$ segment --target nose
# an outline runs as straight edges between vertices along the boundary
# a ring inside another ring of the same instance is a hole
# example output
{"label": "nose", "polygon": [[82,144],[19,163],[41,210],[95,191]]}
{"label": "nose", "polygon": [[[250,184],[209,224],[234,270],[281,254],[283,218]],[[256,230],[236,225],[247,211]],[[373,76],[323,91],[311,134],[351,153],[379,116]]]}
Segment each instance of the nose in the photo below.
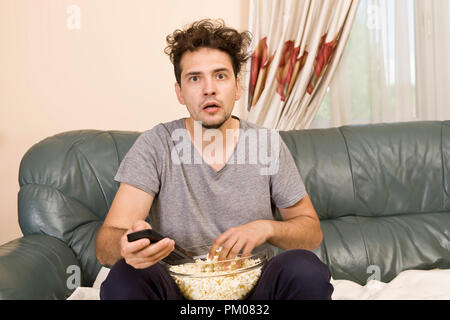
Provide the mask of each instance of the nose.
{"label": "nose", "polygon": [[215,96],[216,94],[216,88],[215,83],[213,79],[208,78],[208,79],[205,80],[204,85],[203,92],[204,96]]}

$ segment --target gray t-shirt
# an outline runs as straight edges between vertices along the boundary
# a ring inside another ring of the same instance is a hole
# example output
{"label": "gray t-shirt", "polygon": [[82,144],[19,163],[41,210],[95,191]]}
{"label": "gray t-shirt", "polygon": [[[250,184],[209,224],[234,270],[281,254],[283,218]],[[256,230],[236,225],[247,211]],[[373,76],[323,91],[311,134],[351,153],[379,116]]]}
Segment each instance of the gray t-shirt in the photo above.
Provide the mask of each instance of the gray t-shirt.
{"label": "gray t-shirt", "polygon": [[272,204],[278,208],[285,208],[293,205],[305,196],[306,191],[291,154],[276,130],[269,130],[233,116],[240,121],[240,127],[238,141],[232,153],[224,167],[217,171],[201,159],[200,153],[194,146],[185,125],[185,118],[158,125],[140,135],[122,161],[115,177],[116,181],[132,185],[154,196],[149,218],[152,228],[173,239],[181,246],[186,247],[212,244],[216,238],[230,227],[237,226],[259,219],[274,219],[272,212]]}

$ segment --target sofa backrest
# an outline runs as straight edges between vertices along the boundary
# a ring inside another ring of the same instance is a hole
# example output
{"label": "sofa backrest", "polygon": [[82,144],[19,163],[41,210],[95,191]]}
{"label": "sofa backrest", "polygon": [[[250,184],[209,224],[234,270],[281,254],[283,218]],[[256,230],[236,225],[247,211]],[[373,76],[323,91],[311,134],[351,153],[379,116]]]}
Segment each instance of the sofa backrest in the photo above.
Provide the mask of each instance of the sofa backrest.
{"label": "sofa backrest", "polygon": [[106,216],[119,185],[113,178],[123,157],[139,135],[137,132],[102,131],[94,130],[81,130],[62,133],[43,140],[29,149],[22,159],[19,172],[19,180],[20,188],[18,198],[18,204],[19,224],[24,235],[35,234],[45,234],[58,238],[70,246],[78,258],[82,272],[82,286],[91,286],[101,267],[95,256],[95,240],[96,234]]}
{"label": "sofa backrest", "polygon": [[[449,173],[450,167],[450,122],[419,122],[412,123],[348,126],[337,128],[279,132],[292,154],[321,221],[324,237],[322,244],[315,252],[330,268],[333,278],[351,280],[363,283],[377,270],[381,281],[388,281],[401,271],[407,269],[426,269],[450,266],[450,245],[449,241],[450,223]],[[124,156],[139,135],[138,132],[86,130],[61,133],[48,138],[31,147],[22,159],[19,175],[20,190],[18,198],[19,224],[24,234],[46,234],[60,239],[70,246],[80,261],[84,286],[92,285],[101,266],[95,257],[95,236],[108,211],[118,187],[113,178]]]}
{"label": "sofa backrest", "polygon": [[411,269],[450,268],[450,173],[450,122],[423,121],[417,122],[345,126],[338,128],[279,132],[292,154],[320,219],[324,237],[322,244],[315,252],[330,267],[333,278],[352,280],[364,285],[369,278],[389,282],[401,271]]}

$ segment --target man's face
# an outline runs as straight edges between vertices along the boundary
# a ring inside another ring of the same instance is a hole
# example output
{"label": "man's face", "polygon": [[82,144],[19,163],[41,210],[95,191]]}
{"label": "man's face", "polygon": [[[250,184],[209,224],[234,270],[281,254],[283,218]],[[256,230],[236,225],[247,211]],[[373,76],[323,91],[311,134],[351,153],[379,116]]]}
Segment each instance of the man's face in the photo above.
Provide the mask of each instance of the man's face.
{"label": "man's face", "polygon": [[180,62],[181,72],[181,85],[175,82],[175,88],[178,100],[181,104],[186,105],[191,117],[195,121],[201,121],[204,128],[218,128],[230,118],[235,102],[240,98],[241,90],[239,78],[235,79],[231,59],[228,54],[217,49],[201,48],[193,52],[189,51],[185,52],[182,57]]}

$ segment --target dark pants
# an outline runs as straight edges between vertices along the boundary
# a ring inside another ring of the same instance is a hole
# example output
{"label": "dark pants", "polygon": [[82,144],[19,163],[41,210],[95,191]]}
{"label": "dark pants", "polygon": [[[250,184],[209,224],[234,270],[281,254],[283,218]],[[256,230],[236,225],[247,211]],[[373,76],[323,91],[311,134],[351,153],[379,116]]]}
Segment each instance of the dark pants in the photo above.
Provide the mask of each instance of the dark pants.
{"label": "dark pants", "polygon": [[[253,300],[266,300],[331,299],[333,288],[330,282],[330,273],[327,266],[318,259],[316,255],[310,251],[304,250],[289,250],[281,253],[272,258],[264,267],[258,283],[246,299]],[[100,296],[101,300],[134,299],[159,300],[180,300],[184,298],[166,269],[159,263],[145,269],[135,269],[122,259],[112,267],[106,279],[101,285]]]}

